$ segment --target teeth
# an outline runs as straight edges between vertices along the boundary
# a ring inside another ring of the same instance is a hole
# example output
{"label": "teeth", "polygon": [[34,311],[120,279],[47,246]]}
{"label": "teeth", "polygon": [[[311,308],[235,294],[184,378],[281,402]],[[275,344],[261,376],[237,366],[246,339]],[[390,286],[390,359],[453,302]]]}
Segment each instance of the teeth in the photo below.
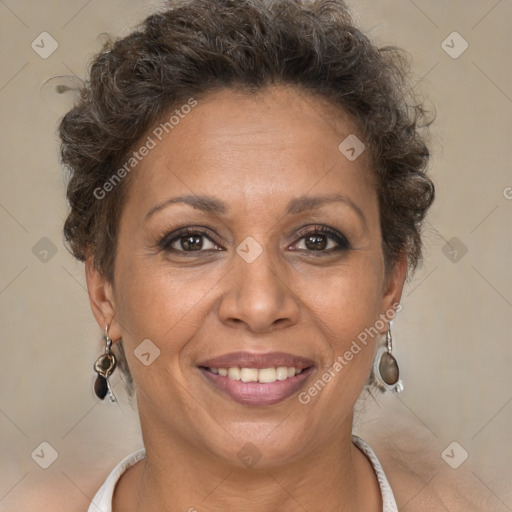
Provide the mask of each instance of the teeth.
{"label": "teeth", "polygon": [[248,368],[241,368],[240,371],[240,380],[242,380],[242,382],[257,382],[258,380],[259,371],[258,369]]}
{"label": "teeth", "polygon": [[231,367],[233,368],[229,368],[228,371],[227,375],[230,379],[235,380],[240,380],[241,378],[241,372],[239,367]]}
{"label": "teeth", "polygon": [[281,381],[299,374],[304,370],[300,369],[297,369],[293,367],[288,367],[280,366],[261,369],[251,368],[229,367],[231,368],[208,368],[212,373],[227,377],[233,380],[240,380],[243,382],[249,382],[272,383],[277,380]]}
{"label": "teeth", "polygon": [[284,380],[289,377],[293,377],[295,374],[295,368],[291,367],[291,371],[289,373],[289,368],[285,367],[277,367],[275,371],[275,378],[278,380]]}
{"label": "teeth", "polygon": [[[272,368],[264,368],[266,369],[261,369],[259,370],[257,380],[261,383],[271,383],[277,381],[275,380],[285,380],[281,378],[279,379],[278,378],[278,369]],[[286,370],[286,374],[285,378],[287,378],[287,372]]]}

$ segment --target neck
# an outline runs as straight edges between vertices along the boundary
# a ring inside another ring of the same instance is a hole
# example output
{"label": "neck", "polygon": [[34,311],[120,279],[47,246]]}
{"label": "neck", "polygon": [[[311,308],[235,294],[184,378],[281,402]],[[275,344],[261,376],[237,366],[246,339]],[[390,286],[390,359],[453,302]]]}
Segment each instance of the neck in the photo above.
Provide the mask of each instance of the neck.
{"label": "neck", "polygon": [[148,512],[179,510],[190,512],[234,512],[240,510],[255,512],[267,512],[273,510],[292,512],[307,510],[321,510],[325,512],[346,512],[357,510],[372,512],[382,510],[380,490],[374,471],[366,457],[351,442],[350,428],[348,431],[327,442],[322,442],[323,449],[310,450],[307,454],[288,463],[276,465],[258,463],[257,468],[242,468],[234,466],[182,441],[170,441],[154,436],[145,442],[146,458],[128,470],[117,484],[113,511]]}

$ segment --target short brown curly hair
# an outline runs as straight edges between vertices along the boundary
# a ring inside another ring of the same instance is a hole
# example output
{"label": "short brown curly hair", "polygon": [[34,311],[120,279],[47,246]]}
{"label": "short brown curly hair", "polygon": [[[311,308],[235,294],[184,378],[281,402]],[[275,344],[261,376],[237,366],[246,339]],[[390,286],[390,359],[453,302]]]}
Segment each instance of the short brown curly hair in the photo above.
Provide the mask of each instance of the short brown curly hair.
{"label": "short brown curly hair", "polygon": [[405,251],[411,271],[415,269],[422,255],[421,225],[434,196],[434,184],[425,174],[429,156],[426,140],[431,119],[422,104],[411,100],[408,60],[403,51],[394,47],[377,48],[354,24],[347,6],[340,0],[169,0],[162,11],[149,16],[132,33],[116,41],[108,41],[92,63],[89,79],[80,86],[80,96],[76,104],[62,119],[59,127],[61,162],[71,171],[66,193],[71,209],[64,225],[64,237],[72,254],[82,262],[91,254],[97,269],[112,282],[119,220],[128,180],[124,180],[100,201],[93,193],[109,179],[152,125],[162,120],[174,107],[219,88],[242,88],[249,93],[275,83],[295,86],[326,99],[348,112],[356,123],[370,153],[377,185],[385,262],[388,269]]}
{"label": "short brown curly hair", "polygon": [[421,225],[434,196],[434,184],[425,174],[429,156],[426,138],[431,120],[421,103],[412,102],[408,81],[409,65],[403,51],[394,47],[377,48],[354,24],[347,6],[340,0],[169,0],[163,10],[149,16],[130,34],[116,41],[108,41],[92,63],[89,79],[80,86],[80,99],[60,122],[61,162],[71,171],[66,193],[71,209],[64,225],[64,237],[72,254],[83,262],[91,254],[97,269],[112,282],[119,220],[128,180],[124,179],[114,190],[99,201],[93,191],[103,186],[150,128],[164,118],[174,107],[219,88],[242,88],[249,93],[275,83],[295,86],[326,99],[348,112],[359,128],[370,154],[377,185],[385,262],[388,269],[405,251],[411,271],[415,269],[422,255]]}

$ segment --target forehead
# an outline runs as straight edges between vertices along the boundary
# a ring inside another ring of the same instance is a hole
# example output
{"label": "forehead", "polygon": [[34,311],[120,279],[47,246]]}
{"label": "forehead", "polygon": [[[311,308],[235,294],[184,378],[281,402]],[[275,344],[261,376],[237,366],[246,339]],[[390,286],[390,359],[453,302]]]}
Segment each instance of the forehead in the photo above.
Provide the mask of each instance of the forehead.
{"label": "forehead", "polygon": [[199,194],[212,193],[232,201],[243,200],[247,209],[250,198],[260,205],[270,196],[296,196],[316,192],[337,192],[357,195],[373,193],[373,181],[369,172],[367,155],[363,152],[355,161],[350,161],[339,149],[340,144],[349,136],[361,137],[355,123],[342,109],[336,107],[326,100],[294,87],[272,86],[253,94],[231,89],[222,89],[197,99],[197,105],[174,119],[175,124],[158,139],[153,128],[149,133],[156,145],[139,164],[132,180],[130,196],[147,209],[167,195],[175,193]]}

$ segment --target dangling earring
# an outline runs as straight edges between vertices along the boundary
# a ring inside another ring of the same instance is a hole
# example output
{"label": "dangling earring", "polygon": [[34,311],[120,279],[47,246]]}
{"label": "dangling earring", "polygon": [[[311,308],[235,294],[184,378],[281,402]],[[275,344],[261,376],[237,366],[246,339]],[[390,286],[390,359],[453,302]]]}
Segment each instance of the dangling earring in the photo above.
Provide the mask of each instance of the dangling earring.
{"label": "dangling earring", "polygon": [[382,389],[399,393],[403,390],[403,384],[399,377],[399,370],[397,362],[395,358],[392,354],[391,320],[388,324],[388,329],[386,335],[386,346],[380,348],[377,352],[374,364],[373,371],[377,383]]}
{"label": "dangling earring", "polygon": [[112,390],[108,379],[113,372],[116,366],[116,359],[114,355],[111,351],[112,340],[108,337],[108,324],[105,329],[104,337],[106,342],[105,353],[100,356],[96,361],[94,365],[94,369],[98,374],[94,384],[94,389],[96,396],[103,401],[108,392],[110,402],[117,402]]}

